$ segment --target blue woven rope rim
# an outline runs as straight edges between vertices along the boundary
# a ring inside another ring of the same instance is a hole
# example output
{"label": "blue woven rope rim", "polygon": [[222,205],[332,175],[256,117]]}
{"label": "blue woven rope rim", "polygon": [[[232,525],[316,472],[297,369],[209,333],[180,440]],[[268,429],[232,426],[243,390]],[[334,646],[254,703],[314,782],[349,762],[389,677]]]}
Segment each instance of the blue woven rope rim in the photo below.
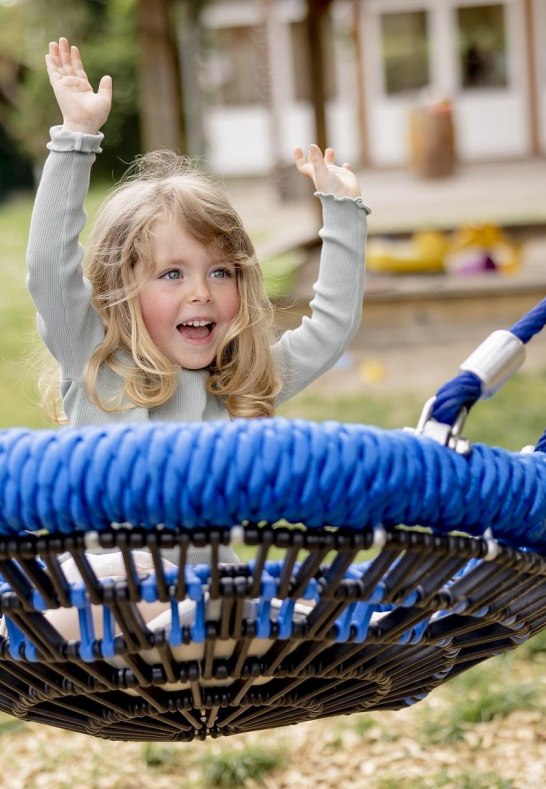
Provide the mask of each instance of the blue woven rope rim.
{"label": "blue woven rope rim", "polygon": [[404,432],[330,422],[320,423],[277,418],[269,420],[242,420],[189,424],[118,425],[54,431],[7,430],[0,433],[0,536],[41,529],[64,533],[108,529],[112,522],[128,522],[148,529],[160,523],[169,528],[196,528],[285,519],[314,528],[326,525],[356,529],[402,524],[427,526],[444,533],[457,529],[476,536],[491,528],[496,539],[517,547],[546,549],[546,454],[520,454],[476,444],[468,456],[458,455],[432,440]]}

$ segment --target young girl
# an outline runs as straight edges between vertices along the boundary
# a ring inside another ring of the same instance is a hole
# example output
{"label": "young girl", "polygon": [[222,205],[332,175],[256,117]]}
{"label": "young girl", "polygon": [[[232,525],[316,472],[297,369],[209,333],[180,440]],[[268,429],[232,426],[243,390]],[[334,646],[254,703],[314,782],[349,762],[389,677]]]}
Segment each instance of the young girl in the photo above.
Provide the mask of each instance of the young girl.
{"label": "young girl", "polygon": [[28,286],[38,312],[38,325],[42,338],[59,365],[62,408],[71,426],[102,425],[111,422],[185,421],[272,416],[276,405],[293,396],[335,363],[359,326],[363,295],[366,214],[357,179],[348,166],[335,166],[333,151],[311,146],[308,158],[297,148],[296,167],[314,182],[324,211],[323,246],[311,317],[275,342],[271,341],[272,313],[251,241],[227,198],[210,180],[172,152],[158,152],[142,157],[103,205],[90,236],[85,258],[78,239],[86,218],[83,207],[93,163],[103,137],[99,130],[110,115],[112,80],[106,75],[94,93],[83,68],[78,49],[63,39],[50,45],[45,64],[63,117],[63,126],[52,128],[48,154],[33,212],[28,250]]}
{"label": "young girl", "polygon": [[63,39],[51,44],[46,59],[48,74],[63,117],[63,126],[52,128],[48,154],[33,212],[28,250],[28,286],[37,309],[40,335],[60,366],[60,391],[64,413],[72,426],[100,425],[112,422],[191,421],[272,415],[276,406],[296,394],[333,365],[342,354],[360,324],[363,293],[366,213],[357,179],[348,166],[335,166],[333,150],[311,146],[307,158],[299,148],[295,153],[297,170],[312,179],[323,206],[322,253],[310,318],[304,318],[300,326],[271,343],[271,312],[251,241],[227,198],[206,178],[173,153],[159,152],[142,157],[105,203],[96,220],[85,255],[77,240],[86,220],[83,207],[93,163],[103,137],[99,131],[109,116],[112,92],[111,78],[104,76],[95,94],[84,72],[78,49]]}
{"label": "young girl", "polygon": [[[358,180],[347,165],[335,166],[333,150],[311,146],[307,158],[299,148],[294,153],[298,170],[313,181],[323,208],[322,250],[319,275],[311,304],[312,314],[297,328],[272,341],[272,310],[265,293],[253,246],[234,208],[210,180],[172,152],[157,152],[141,157],[103,205],[90,236],[85,257],[78,238],[86,220],[84,205],[91,169],[103,137],[99,130],[110,115],[112,79],[103,76],[96,93],[89,83],[77,49],[64,38],[50,44],[45,64],[64,122],[51,130],[50,153],[44,168],[33,211],[28,250],[28,286],[37,309],[39,333],[59,365],[62,408],[71,426],[100,425],[112,422],[185,421],[271,416],[276,406],[303,389],[337,361],[359,326],[362,308],[367,207],[362,202]],[[117,577],[124,572],[119,555],[93,556],[89,558],[98,576]],[[61,631],[72,631],[74,614],[63,610],[47,614]],[[142,551],[134,558],[139,572],[149,572],[149,558]],[[187,560],[193,563],[207,559],[209,551],[192,549]],[[238,561],[230,547],[221,546],[220,561]],[[64,568],[78,579],[73,560],[67,557]],[[165,562],[177,561],[176,551],[164,554]]]}

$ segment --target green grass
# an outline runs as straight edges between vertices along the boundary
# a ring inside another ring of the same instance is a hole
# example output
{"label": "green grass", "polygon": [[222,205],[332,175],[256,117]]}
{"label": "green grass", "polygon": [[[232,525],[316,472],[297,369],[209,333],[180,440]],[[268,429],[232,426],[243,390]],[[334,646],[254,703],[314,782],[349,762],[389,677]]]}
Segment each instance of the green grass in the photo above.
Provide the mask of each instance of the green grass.
{"label": "green grass", "polygon": [[141,751],[145,769],[164,775],[183,775],[189,779],[189,785],[199,775],[200,779],[199,786],[207,787],[211,789],[233,789],[248,786],[263,785],[264,779],[273,772],[286,766],[289,761],[289,752],[277,743],[261,746],[250,743],[240,747],[237,743],[233,745],[207,748],[205,754],[199,753],[196,748],[184,748],[177,744],[146,743]]}
{"label": "green grass", "polygon": [[148,742],[143,747],[143,751],[142,755],[144,763],[147,768],[158,769],[169,769],[178,767],[182,768],[187,760],[181,750],[172,744],[158,744],[154,742]]}
{"label": "green grass", "polygon": [[519,647],[517,654],[521,656],[524,655],[529,659],[533,660],[534,664],[546,663],[546,629],[536,635],[527,642]]}
{"label": "green grass", "polygon": [[[514,654],[505,653],[471,669],[450,681],[442,690],[446,702],[441,711],[435,712],[434,707],[421,707],[420,726],[415,735],[422,745],[436,745],[456,742],[464,739],[467,732],[471,726],[505,718],[515,711],[528,710],[540,710],[542,705],[542,689],[535,679],[531,681],[522,678],[518,671],[514,671]],[[516,662],[522,664],[526,657],[522,649]]]}
{"label": "green grass", "polygon": [[7,734],[12,734],[16,732],[23,733],[26,728],[25,722],[12,716],[0,712],[0,737]]}
{"label": "green grass", "polygon": [[36,345],[36,337],[33,306],[25,288],[25,249],[30,217],[31,205],[30,200],[20,198],[4,206],[0,212],[0,266],[3,273],[3,284],[0,294],[0,401],[2,405],[0,413],[0,427],[19,425],[37,427],[44,424],[37,402],[29,360]]}
{"label": "green grass", "polygon": [[224,748],[216,753],[210,754],[203,761],[203,774],[205,786],[223,789],[235,789],[239,787],[245,787],[250,781],[255,784],[262,785],[266,776],[285,765],[287,761],[287,755],[282,748],[261,746],[249,745],[241,749]]}
{"label": "green grass", "polygon": [[261,260],[260,263],[264,278],[264,282],[266,290],[270,298],[290,294],[293,288],[295,281],[295,275],[298,268],[303,261],[304,254],[299,250],[292,250],[279,255]]}
{"label": "green grass", "polygon": [[515,789],[516,785],[512,781],[504,779],[498,772],[489,771],[484,773],[478,773],[465,770],[450,770],[444,769],[430,775],[415,779],[405,779],[384,777],[376,785],[376,789],[442,789],[442,786],[446,789]]}

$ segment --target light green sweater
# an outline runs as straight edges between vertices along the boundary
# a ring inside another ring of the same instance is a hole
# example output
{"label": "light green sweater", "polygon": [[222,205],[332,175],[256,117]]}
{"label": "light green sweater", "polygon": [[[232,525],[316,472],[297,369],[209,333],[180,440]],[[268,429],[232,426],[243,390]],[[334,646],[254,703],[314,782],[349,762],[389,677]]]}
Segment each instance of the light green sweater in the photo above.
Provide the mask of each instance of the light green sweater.
{"label": "light green sweater", "polygon": [[[85,395],[82,376],[87,361],[104,336],[103,324],[91,303],[91,287],[82,272],[83,250],[78,240],[85,223],[84,201],[88,190],[91,168],[104,136],[61,132],[58,126],[51,130],[50,154],[45,164],[33,211],[27,255],[28,269],[28,286],[38,312],[38,328],[45,343],[60,365],[63,405],[71,426],[102,425],[113,422],[141,422],[156,421],[179,422],[230,418],[223,401],[207,392],[205,382],[209,374],[207,370],[180,370],[178,389],[171,400],[157,408],[136,407],[113,414],[104,412]],[[364,267],[367,208],[361,200],[318,194],[323,206],[322,248],[319,275],[315,285],[310,318],[304,317],[298,329],[284,332],[273,347],[273,356],[283,383],[277,403],[286,401],[332,367],[343,353],[360,324],[364,286]],[[106,400],[122,388],[122,380],[104,364],[99,376],[99,392]]]}

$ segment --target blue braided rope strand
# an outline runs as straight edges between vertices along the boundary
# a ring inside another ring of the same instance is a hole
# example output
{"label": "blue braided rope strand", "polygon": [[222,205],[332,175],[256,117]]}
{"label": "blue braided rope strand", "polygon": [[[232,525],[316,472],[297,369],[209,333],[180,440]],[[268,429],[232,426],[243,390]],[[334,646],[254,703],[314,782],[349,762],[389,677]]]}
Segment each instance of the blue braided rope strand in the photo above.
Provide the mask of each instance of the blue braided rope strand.
{"label": "blue braided rope strand", "polygon": [[[468,371],[462,371],[438,390],[435,402],[432,409],[432,417],[439,422],[453,425],[462,409],[466,407],[468,411],[480,398],[482,393],[482,382],[476,374]],[[532,337],[543,329],[546,324],[546,298],[527,313],[508,330],[524,344],[528,343]],[[546,437],[543,443],[546,444]]]}
{"label": "blue braided rope strand", "polygon": [[[527,343],[536,333],[540,332],[546,323],[546,298],[525,315],[515,324],[509,330],[517,336],[523,343]],[[546,430],[536,444],[535,451],[540,452],[546,452]]]}
{"label": "blue braided rope strand", "polygon": [[453,425],[464,406],[469,410],[481,397],[482,389],[482,382],[476,374],[469,371],[464,371],[446,383],[437,391],[436,399],[433,405],[432,414],[434,419],[445,424]]}
{"label": "blue braided rope strand", "polygon": [[546,456],[541,454],[517,454],[476,444],[469,456],[461,456],[431,440],[404,432],[330,422],[321,424],[279,419],[241,421],[186,424],[116,425],[54,431],[7,430],[0,432],[0,535],[9,536],[27,529],[67,533],[106,529],[113,522],[127,522],[147,528],[163,522],[168,528],[226,526],[246,521],[278,521],[303,522],[311,528],[327,525],[358,529],[380,525],[419,524],[445,532],[455,529],[478,535],[491,527],[495,536],[515,545],[546,549]]}
{"label": "blue braided rope strand", "polygon": [[508,330],[520,339],[525,345],[536,334],[542,330],[546,324],[546,298],[529,311],[517,322]]}
{"label": "blue braided rope strand", "polygon": [[546,453],[546,429],[537,442],[534,450],[535,452],[539,452]]}

